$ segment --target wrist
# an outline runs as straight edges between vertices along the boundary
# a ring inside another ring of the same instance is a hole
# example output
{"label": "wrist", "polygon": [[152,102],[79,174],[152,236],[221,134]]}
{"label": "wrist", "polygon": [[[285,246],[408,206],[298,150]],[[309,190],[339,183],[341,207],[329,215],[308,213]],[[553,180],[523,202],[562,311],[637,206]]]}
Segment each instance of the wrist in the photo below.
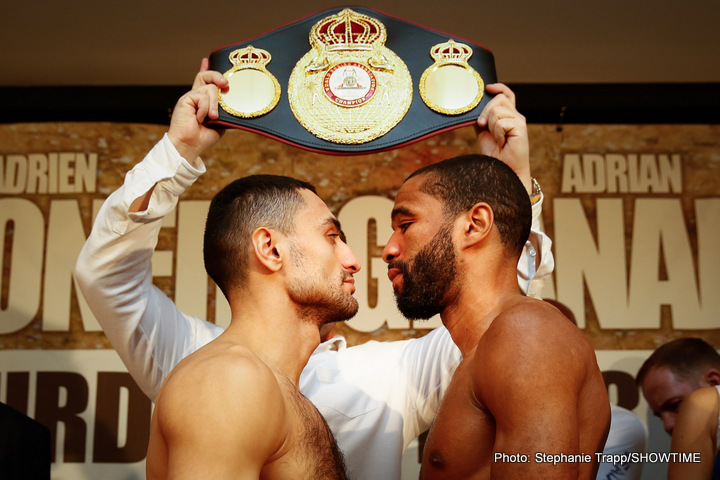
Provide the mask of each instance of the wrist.
{"label": "wrist", "polygon": [[168,138],[182,158],[191,163],[198,157],[200,153],[200,149],[183,141],[179,138],[174,135],[170,130],[168,133]]}
{"label": "wrist", "polygon": [[530,170],[528,167],[522,168],[515,166],[511,166],[518,177],[527,191],[528,195],[531,195],[533,190],[533,178]]}
{"label": "wrist", "polygon": [[537,179],[533,177],[531,180],[532,188],[531,192],[529,194],[530,200],[532,205],[536,204],[542,197],[542,190],[539,183]]}

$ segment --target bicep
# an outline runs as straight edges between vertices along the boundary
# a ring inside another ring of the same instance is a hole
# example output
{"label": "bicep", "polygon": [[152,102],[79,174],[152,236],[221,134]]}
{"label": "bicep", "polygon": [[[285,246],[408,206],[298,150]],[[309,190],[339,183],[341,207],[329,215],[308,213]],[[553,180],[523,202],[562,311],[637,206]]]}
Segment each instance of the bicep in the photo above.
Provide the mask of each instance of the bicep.
{"label": "bicep", "polygon": [[[495,382],[492,387],[503,393],[503,398],[496,398],[489,406],[496,425],[495,450],[501,452],[521,452],[533,455],[537,453],[558,454],[577,454],[579,447],[579,430],[577,406],[575,400],[577,393],[566,387],[553,387],[544,382],[528,382],[522,386],[506,377],[505,381]],[[556,378],[560,383],[563,378]]]}
{"label": "bicep", "polygon": [[505,390],[506,396],[502,406],[495,405],[492,411],[496,424],[495,440],[492,452],[510,454],[523,453],[526,463],[494,463],[492,467],[493,474],[502,477],[503,473],[513,477],[554,478],[577,478],[579,471],[579,463],[568,458],[583,453],[579,451],[579,427],[577,419],[576,405],[570,399],[570,395],[563,392],[546,392],[536,389],[534,395],[530,395],[533,385],[522,388],[512,387]]}
{"label": "bicep", "polygon": [[483,347],[474,375],[475,390],[481,405],[489,411],[495,422],[495,432],[494,451],[500,453],[520,453],[528,455],[529,462],[525,464],[494,464],[492,469],[529,469],[535,476],[545,472],[554,478],[562,478],[563,474],[577,475],[578,464],[573,462],[554,463],[536,462],[536,455],[580,455],[578,402],[579,386],[583,374],[572,365],[570,354],[550,345],[553,342],[533,343],[531,331],[517,332],[506,332],[478,346],[478,352]]}
{"label": "bicep", "polygon": [[216,479],[259,478],[263,466],[268,456],[262,446],[264,442],[262,435],[251,436],[247,434],[257,429],[244,429],[242,423],[238,423],[231,415],[224,420],[201,416],[187,423],[180,433],[168,436],[168,473],[170,478],[184,479],[211,478]]}

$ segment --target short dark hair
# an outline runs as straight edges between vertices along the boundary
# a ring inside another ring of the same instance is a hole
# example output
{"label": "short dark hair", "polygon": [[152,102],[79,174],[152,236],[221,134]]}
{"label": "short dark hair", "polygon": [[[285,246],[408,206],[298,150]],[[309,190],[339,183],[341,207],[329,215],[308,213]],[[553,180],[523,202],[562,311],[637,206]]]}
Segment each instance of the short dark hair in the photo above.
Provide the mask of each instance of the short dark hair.
{"label": "short dark hair", "polygon": [[642,365],[636,376],[636,382],[640,387],[650,370],[657,367],[665,367],[684,380],[693,382],[697,381],[707,368],[715,368],[720,370],[720,354],[710,345],[700,338],[685,337],[673,340],[658,347]]}
{"label": "short dark hair", "polygon": [[206,271],[227,298],[231,287],[243,286],[247,280],[248,257],[250,249],[250,236],[257,228],[265,227],[274,229],[286,235],[294,232],[295,214],[306,204],[299,191],[305,189],[317,194],[315,187],[309,183],[289,177],[273,175],[253,175],[235,180],[222,189],[211,201],[205,226],[203,254]]}
{"label": "short dark hair", "polygon": [[492,157],[484,155],[471,154],[456,157],[422,167],[409,176],[408,179],[421,175],[428,175],[428,178],[421,187],[421,191],[442,199],[444,213],[449,220],[469,210],[478,202],[485,202],[492,208],[495,222],[503,242],[510,254],[519,257],[529,237],[532,219],[532,211],[528,193],[515,172],[503,162]]}

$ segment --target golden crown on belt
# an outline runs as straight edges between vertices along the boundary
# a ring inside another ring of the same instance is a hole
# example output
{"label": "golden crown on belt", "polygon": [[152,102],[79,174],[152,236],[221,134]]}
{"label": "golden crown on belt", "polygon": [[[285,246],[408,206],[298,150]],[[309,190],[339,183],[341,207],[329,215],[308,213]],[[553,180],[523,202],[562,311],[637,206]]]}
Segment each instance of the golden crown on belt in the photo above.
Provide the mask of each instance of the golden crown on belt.
{"label": "golden crown on belt", "polygon": [[229,59],[234,66],[246,65],[250,68],[254,67],[265,66],[270,62],[272,58],[269,52],[265,50],[252,47],[251,45],[245,48],[236,50],[229,55]]}
{"label": "golden crown on belt", "polygon": [[344,50],[371,50],[375,44],[384,45],[387,38],[386,28],[381,22],[369,16],[358,13],[350,9],[345,9],[337,14],[322,19],[313,26],[310,32],[310,44],[315,48],[331,51]]}
{"label": "golden crown on belt", "polygon": [[449,38],[448,42],[436,45],[430,50],[430,55],[438,64],[447,63],[465,65],[473,54],[473,50],[469,46],[462,43],[459,43]]}

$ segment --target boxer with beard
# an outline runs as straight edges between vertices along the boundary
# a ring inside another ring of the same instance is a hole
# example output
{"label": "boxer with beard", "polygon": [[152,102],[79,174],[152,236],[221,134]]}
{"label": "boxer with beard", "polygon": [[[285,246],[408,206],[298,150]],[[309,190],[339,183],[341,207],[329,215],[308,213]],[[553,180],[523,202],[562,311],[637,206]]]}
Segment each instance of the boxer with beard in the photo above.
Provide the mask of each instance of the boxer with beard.
{"label": "boxer with beard", "polygon": [[501,161],[482,155],[468,155],[425,166],[409,177],[398,191],[392,213],[393,233],[383,252],[399,309],[409,319],[423,319],[438,314],[464,356],[451,381],[432,426],[423,452],[421,479],[554,478],[595,478],[598,467],[597,452],[602,452],[610,423],[610,409],[605,385],[592,348],[580,330],[551,305],[521,294],[514,269],[530,229],[530,203],[525,189],[515,173]]}
{"label": "boxer with beard", "polygon": [[[427,319],[438,313],[436,306],[442,301],[442,296],[453,287],[453,280],[457,272],[455,263],[456,259],[450,236],[450,228],[447,226],[440,229],[431,240],[417,255],[413,260],[411,271],[407,262],[395,260],[389,263],[388,269],[398,269],[403,276],[403,288],[401,292],[395,292],[397,307],[407,318],[418,319]],[[425,279],[432,279],[431,283]]]}

